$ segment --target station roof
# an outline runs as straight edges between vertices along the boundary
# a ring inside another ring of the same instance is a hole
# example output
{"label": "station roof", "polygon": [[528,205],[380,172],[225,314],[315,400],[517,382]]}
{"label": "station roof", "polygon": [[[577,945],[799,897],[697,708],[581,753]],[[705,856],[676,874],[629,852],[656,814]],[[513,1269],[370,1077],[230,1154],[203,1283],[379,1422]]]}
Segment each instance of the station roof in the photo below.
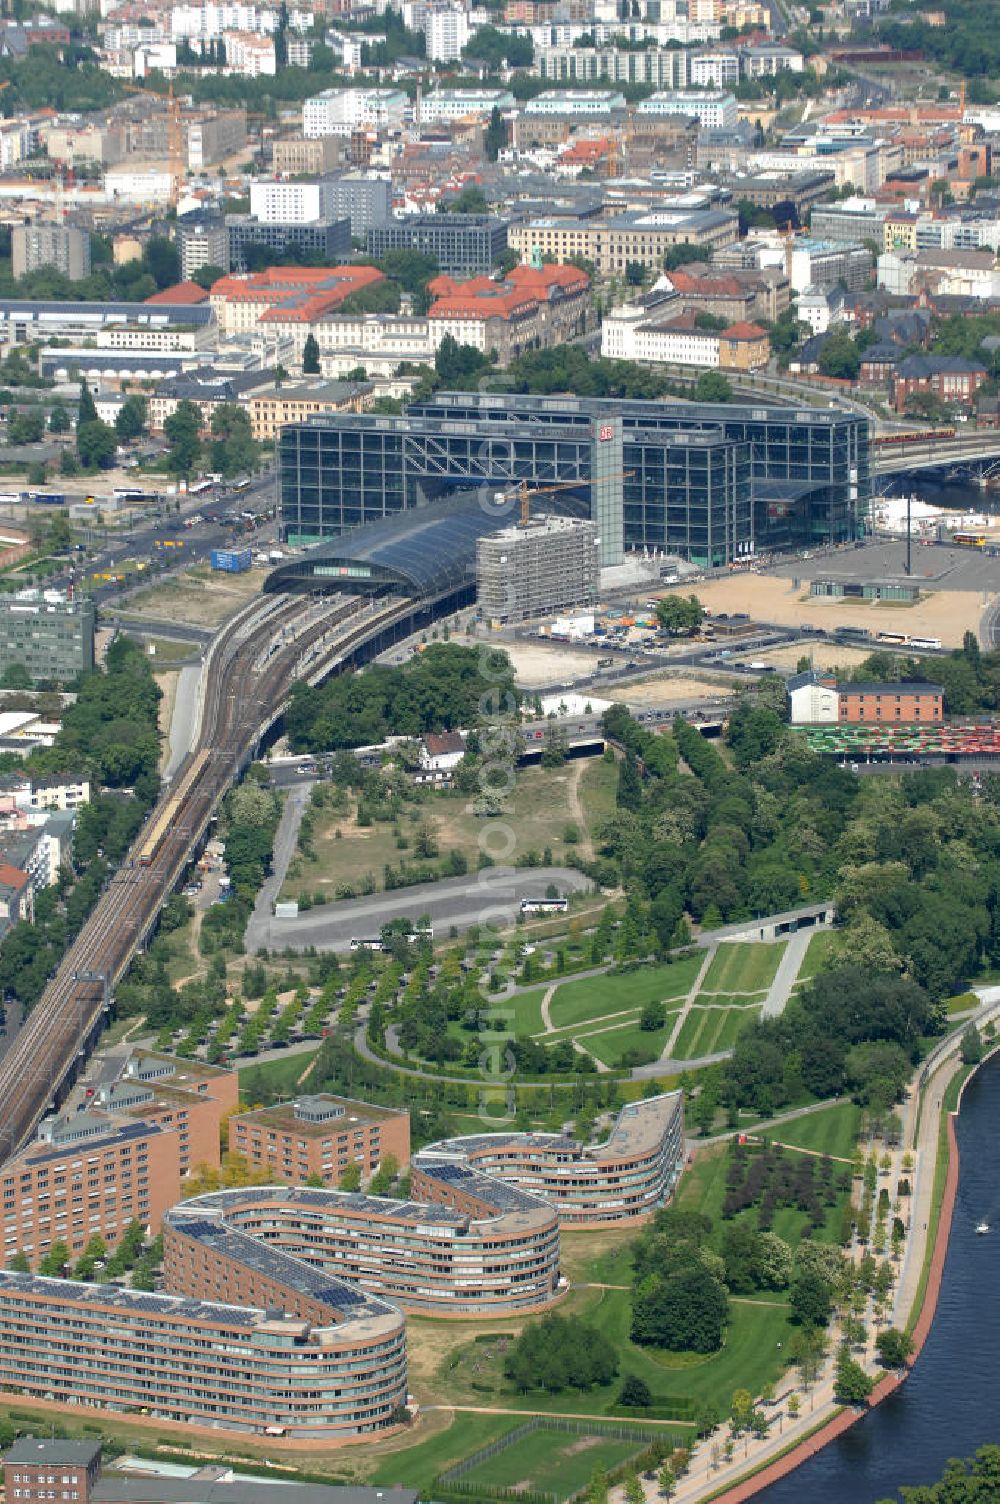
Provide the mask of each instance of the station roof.
{"label": "station roof", "polygon": [[438,501],[356,528],[275,569],[264,584],[265,593],[306,593],[323,590],[362,593],[383,588],[417,598],[431,599],[474,582],[477,539],[504,527],[513,517],[513,503],[498,505],[477,492],[452,501]]}

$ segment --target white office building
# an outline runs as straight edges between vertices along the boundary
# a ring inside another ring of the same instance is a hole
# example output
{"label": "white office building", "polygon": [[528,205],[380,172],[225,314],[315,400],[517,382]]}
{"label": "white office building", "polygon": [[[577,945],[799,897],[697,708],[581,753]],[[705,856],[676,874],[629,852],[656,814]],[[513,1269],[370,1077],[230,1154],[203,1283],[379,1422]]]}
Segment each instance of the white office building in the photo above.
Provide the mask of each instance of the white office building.
{"label": "white office building", "polygon": [[524,110],[525,115],[571,115],[580,118],[602,118],[624,109],[626,103],[624,95],[617,91],[607,90],[567,91],[547,90],[526,103]]}
{"label": "white office building", "polygon": [[402,128],[408,104],[407,96],[400,90],[364,87],[356,89],[328,89],[305,100],[303,108],[303,135],[307,138],[330,136],[350,136],[355,129],[391,130]]}
{"label": "white office building", "polygon": [[421,123],[456,120],[471,116],[488,117],[494,108],[502,111],[513,108],[516,102],[513,94],[506,90],[495,88],[437,90],[422,97],[421,105]]}
{"label": "white office building", "polygon": [[305,224],[329,217],[324,202],[324,184],[320,182],[304,182],[265,181],[250,183],[250,215],[254,220],[271,224]]}
{"label": "white office building", "polygon": [[675,115],[697,119],[703,129],[733,130],[736,126],[738,117],[736,97],[728,92],[663,92],[654,94],[637,105],[637,115]]}

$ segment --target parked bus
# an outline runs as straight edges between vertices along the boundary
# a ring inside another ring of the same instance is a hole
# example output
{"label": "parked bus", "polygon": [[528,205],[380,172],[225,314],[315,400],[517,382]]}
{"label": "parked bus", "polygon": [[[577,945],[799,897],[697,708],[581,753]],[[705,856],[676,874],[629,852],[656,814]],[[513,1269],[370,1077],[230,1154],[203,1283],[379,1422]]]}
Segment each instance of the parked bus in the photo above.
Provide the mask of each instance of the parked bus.
{"label": "parked bus", "polygon": [[951,535],[950,542],[956,546],[969,547],[979,549],[985,548],[986,542],[986,534],[979,532],[956,532]]}
{"label": "parked bus", "polygon": [[568,898],[547,898],[522,899],[520,903],[520,913],[527,915],[541,915],[553,913],[564,913],[568,911],[569,903]]}

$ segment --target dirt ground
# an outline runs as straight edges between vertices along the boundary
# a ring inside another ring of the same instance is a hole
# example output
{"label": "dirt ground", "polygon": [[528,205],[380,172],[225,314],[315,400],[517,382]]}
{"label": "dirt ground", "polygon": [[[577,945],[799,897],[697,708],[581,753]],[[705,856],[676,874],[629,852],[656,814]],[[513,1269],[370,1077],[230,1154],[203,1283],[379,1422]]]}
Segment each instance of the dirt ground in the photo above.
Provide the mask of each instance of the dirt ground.
{"label": "dirt ground", "polygon": [[813,668],[820,671],[852,668],[863,662],[870,656],[871,648],[858,648],[840,645],[819,640],[812,644],[802,643],[786,647],[763,650],[753,649],[753,658],[771,664],[778,670],[789,669],[794,670],[802,656],[811,656]]}
{"label": "dirt ground", "polygon": [[178,670],[156,673],[156,681],[163,695],[158,708],[158,722],[161,735],[160,770],[162,772],[170,758],[170,731],[180,674]]}
{"label": "dirt ground", "polygon": [[[515,669],[518,684],[525,688],[535,688],[564,681],[569,681],[595,671],[599,650],[550,647],[540,643],[521,642],[496,633],[495,645],[507,652]],[[452,640],[471,647],[480,646],[485,641],[494,642],[493,635],[488,639],[483,636],[470,637],[453,635]]]}
{"label": "dirt ground", "polygon": [[707,700],[725,699],[734,692],[731,686],[672,674],[650,676],[636,683],[618,686],[608,690],[608,698],[633,704],[655,707],[687,704]]}
{"label": "dirt ground", "polygon": [[130,595],[120,613],[124,620],[133,619],[169,620],[173,622],[205,627],[217,627],[253,596],[260,593],[267,570],[255,568],[241,575],[225,575],[212,571],[204,564]]}
{"label": "dirt ground", "polygon": [[977,592],[938,590],[914,605],[884,604],[809,596],[805,576],[796,587],[792,580],[761,575],[746,574],[698,585],[697,596],[713,613],[747,612],[754,620],[794,626],[809,623],[831,630],[840,625],[860,626],[877,631],[898,631],[939,638],[944,646],[959,647],[966,630],[978,631],[984,607]]}

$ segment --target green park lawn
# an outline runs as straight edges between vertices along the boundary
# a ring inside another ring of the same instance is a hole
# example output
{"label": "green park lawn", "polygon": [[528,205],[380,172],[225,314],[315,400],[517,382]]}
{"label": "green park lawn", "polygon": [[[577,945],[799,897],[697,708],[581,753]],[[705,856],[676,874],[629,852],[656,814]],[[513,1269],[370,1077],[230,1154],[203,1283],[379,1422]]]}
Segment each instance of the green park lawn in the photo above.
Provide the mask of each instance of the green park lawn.
{"label": "green park lawn", "polygon": [[811,937],[805,956],[797,977],[799,983],[810,979],[826,968],[830,961],[837,937],[835,931],[821,930]]}
{"label": "green park lawn", "polygon": [[650,1001],[667,1001],[683,998],[692,986],[704,958],[698,953],[665,965],[639,968],[621,974],[607,973],[594,977],[561,983],[554,995],[549,1009],[553,1028],[561,1028],[621,1012],[638,1009]]}
{"label": "green park lawn", "polygon": [[664,1026],[656,1030],[649,1031],[641,1029],[636,1021],[620,1028],[606,1029],[590,1034],[586,1034],[578,1031],[575,1036],[584,1047],[599,1060],[613,1068],[619,1067],[626,1052],[634,1050],[643,1052],[651,1060],[657,1058],[662,1052],[676,1019],[676,1012],[668,1013]]}
{"label": "green park lawn", "polygon": [[704,991],[745,994],[766,990],[774,979],[784,948],[784,943],[724,942],[718,946],[702,985]]}
{"label": "green park lawn", "polygon": [[673,1056],[679,1060],[689,1060],[731,1048],[740,1032],[751,1020],[759,1015],[759,1004],[726,1008],[693,1006],[685,1019],[672,1051]]}
{"label": "green park lawn", "polygon": [[462,1460],[472,1452],[504,1435],[520,1422],[507,1415],[462,1413],[456,1416],[448,1427],[406,1447],[405,1451],[387,1453],[379,1462],[367,1481],[376,1486],[389,1486],[401,1484],[418,1489],[422,1498],[433,1498],[432,1485],[438,1474]]}
{"label": "green park lawn", "polygon": [[768,1136],[788,1145],[827,1154],[840,1159],[851,1160],[857,1144],[861,1120],[861,1110],[855,1103],[843,1103],[828,1106],[802,1117],[776,1126]]}
{"label": "green park lawn", "polygon": [[541,1006],[546,990],[543,986],[524,992],[511,995],[487,996],[481,1007],[495,1018],[503,1018],[509,1031],[516,1036],[537,1034],[543,1029]]}
{"label": "green park lawn", "polygon": [[463,1485],[550,1493],[562,1500],[584,1488],[597,1468],[607,1471],[626,1461],[641,1450],[641,1444],[607,1437],[597,1432],[582,1435],[541,1427],[477,1466],[461,1477]]}

